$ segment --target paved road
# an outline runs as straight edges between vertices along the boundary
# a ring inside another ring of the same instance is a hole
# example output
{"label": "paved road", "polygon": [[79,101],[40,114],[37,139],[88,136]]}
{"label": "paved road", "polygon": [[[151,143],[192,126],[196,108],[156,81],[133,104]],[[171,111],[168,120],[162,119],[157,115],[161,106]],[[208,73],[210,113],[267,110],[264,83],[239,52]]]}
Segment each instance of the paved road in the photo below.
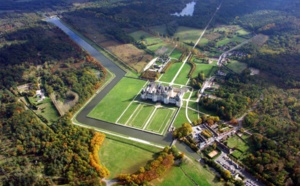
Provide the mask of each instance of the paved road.
{"label": "paved road", "polygon": [[[58,18],[54,17],[55,18],[49,18],[45,20],[55,25],[61,29],[75,41],[79,45],[83,48],[99,61],[103,64],[104,67],[108,68],[111,72],[115,74],[116,77],[100,92],[89,102],[77,116],[76,118],[79,122],[89,126],[106,130],[121,134],[135,138],[140,139],[164,146],[170,145],[172,141],[172,136],[170,132],[169,132],[164,136],[153,134],[146,132],[134,129],[121,126],[103,121],[98,120],[87,117],[88,113],[98,104],[117,83],[125,76],[126,72],[124,71],[114,63],[81,38],[75,33],[63,24]],[[188,147],[183,144],[177,143],[176,145],[180,151],[182,151],[186,154],[188,154],[195,159],[199,159],[199,155],[194,152]]]}

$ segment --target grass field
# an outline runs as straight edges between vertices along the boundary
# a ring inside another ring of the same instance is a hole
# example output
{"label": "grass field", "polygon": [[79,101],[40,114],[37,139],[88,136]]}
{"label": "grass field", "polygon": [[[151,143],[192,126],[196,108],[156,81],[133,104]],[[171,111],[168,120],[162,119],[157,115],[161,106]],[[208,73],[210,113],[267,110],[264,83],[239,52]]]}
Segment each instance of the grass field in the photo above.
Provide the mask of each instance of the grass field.
{"label": "grass field", "polygon": [[[162,186],[185,185],[196,185],[190,180],[192,179],[199,185],[204,186],[208,186],[212,185],[217,186],[222,185],[222,183],[217,181],[217,179],[215,175],[207,170],[197,162],[189,159],[184,159],[182,165],[181,163],[181,167],[173,166],[170,171],[166,174],[163,180],[157,180],[153,181],[154,186],[155,185]],[[188,176],[184,175],[187,174]]]}
{"label": "grass field", "polygon": [[162,107],[156,110],[153,116],[146,127],[147,132],[148,131],[160,133],[164,133],[168,127],[175,113],[175,109],[171,109]]}
{"label": "grass field", "polygon": [[222,46],[227,44],[231,42],[236,42],[240,43],[244,41],[245,41],[245,39],[238,36],[234,36],[233,38],[225,38],[217,42],[216,44],[217,48],[218,46]]}
{"label": "grass field", "polygon": [[151,115],[155,109],[156,108],[152,105],[149,105],[143,104],[137,109],[139,110],[136,110],[125,124],[125,125],[130,126],[141,129],[143,129],[143,128],[148,120],[149,118],[150,120]]}
{"label": "grass field", "polygon": [[234,150],[234,151],[231,155],[238,159],[239,159],[242,154],[242,152],[238,150]]}
{"label": "grass field", "polygon": [[180,62],[176,63],[172,64],[172,65],[164,75],[163,73],[163,75],[160,79],[160,81],[167,82],[171,82],[174,77],[181,66],[182,64],[181,62],[179,63]]}
{"label": "grass field", "polygon": [[[185,27],[181,26],[179,27],[178,27],[177,31],[174,35],[175,38],[179,37],[179,41],[184,42],[189,42],[187,43],[191,42],[195,43],[197,39],[198,39],[201,34],[203,30],[193,28],[189,27]],[[200,43],[201,45],[201,42]]]}
{"label": "grass field", "polygon": [[182,53],[182,52],[177,49],[174,49],[174,50],[170,56],[172,58],[179,59],[181,57]]}
{"label": "grass field", "polygon": [[184,85],[186,84],[189,78],[188,79],[188,74],[191,68],[191,65],[187,63],[185,63],[185,64],[181,70],[174,83]]}
{"label": "grass field", "polygon": [[234,60],[230,60],[230,61],[227,65],[227,67],[234,71],[234,72],[239,73],[240,73],[247,68],[247,64],[246,63],[242,63],[238,61]]}
{"label": "grass field", "polygon": [[137,111],[141,106],[142,105],[138,102],[132,102],[130,105],[120,118],[117,122],[119,124],[125,124],[133,113]]}
{"label": "grass field", "polygon": [[147,161],[153,159],[153,151],[159,153],[160,149],[139,144],[134,143],[136,142],[127,141],[124,143],[124,139],[116,139],[118,140],[106,138],[103,144],[100,149],[99,154],[100,159],[103,165],[107,167],[110,172],[110,179],[114,178],[122,173],[132,173],[136,171],[141,167],[146,165]]}
{"label": "grass field", "polygon": [[188,121],[185,114],[185,108],[181,107],[181,108],[173,124],[173,126],[177,128],[181,127],[183,123],[188,122]]}
{"label": "grass field", "polygon": [[[203,64],[201,59],[194,58],[193,61],[196,65],[196,69],[193,74],[193,77],[196,77],[197,76],[199,72],[203,72],[205,75],[207,77],[212,74],[213,74],[216,69],[217,64],[217,60],[213,60],[212,63],[208,64],[204,63]],[[213,68],[215,69],[212,69]]]}
{"label": "grass field", "polygon": [[117,123],[123,125],[132,127],[147,131],[152,132],[159,134],[164,134],[174,116],[176,109],[174,108],[162,107],[164,106],[157,107],[153,104],[138,102],[132,102],[131,104],[120,118]]}
{"label": "grass field", "polygon": [[35,113],[39,115],[41,115],[49,121],[55,121],[60,117],[57,111],[50,98],[48,97],[46,97],[43,101],[39,102],[35,102],[38,100],[36,98],[30,97],[29,96],[29,100],[33,103],[37,104],[37,106],[39,109],[40,110],[35,110]]}
{"label": "grass field", "polygon": [[238,136],[235,135],[231,137],[227,140],[227,146],[231,148],[236,148],[240,150],[242,152],[244,152],[248,150],[249,148],[248,144],[246,144],[243,140],[238,137]]}
{"label": "grass field", "polygon": [[160,43],[164,42],[158,37],[153,36],[146,32],[139,30],[141,31],[137,31],[129,34],[131,36],[137,41],[140,41],[142,37],[144,37],[144,41],[146,46],[148,46],[159,43]]}
{"label": "grass field", "polygon": [[126,108],[128,105],[139,92],[142,88],[145,83],[145,81],[124,77],[105,97],[88,115],[88,117],[90,117],[110,122],[115,122],[122,113]]}

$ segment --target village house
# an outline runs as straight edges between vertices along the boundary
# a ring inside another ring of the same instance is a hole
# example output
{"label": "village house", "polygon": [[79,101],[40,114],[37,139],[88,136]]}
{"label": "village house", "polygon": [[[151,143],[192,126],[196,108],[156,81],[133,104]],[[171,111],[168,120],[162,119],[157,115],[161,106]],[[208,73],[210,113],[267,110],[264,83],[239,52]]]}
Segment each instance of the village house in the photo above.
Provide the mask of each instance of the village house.
{"label": "village house", "polygon": [[182,89],[178,88],[174,88],[171,86],[164,86],[160,84],[156,84],[155,82],[150,82],[141,92],[141,98],[145,100],[148,99],[152,100],[154,102],[161,102],[165,104],[174,104],[178,107],[181,107],[183,104],[183,100],[182,100],[184,92]]}

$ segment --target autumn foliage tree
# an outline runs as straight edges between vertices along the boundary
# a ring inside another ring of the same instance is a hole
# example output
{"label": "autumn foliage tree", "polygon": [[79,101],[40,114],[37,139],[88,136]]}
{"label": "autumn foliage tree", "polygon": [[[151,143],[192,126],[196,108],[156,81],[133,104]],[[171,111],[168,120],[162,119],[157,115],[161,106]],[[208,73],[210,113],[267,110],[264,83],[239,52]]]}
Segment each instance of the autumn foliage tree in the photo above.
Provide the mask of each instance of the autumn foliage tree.
{"label": "autumn foliage tree", "polygon": [[185,123],[181,125],[183,126],[181,127],[176,129],[173,133],[173,137],[177,138],[181,138],[186,136],[190,134],[192,131],[192,127],[189,123]]}
{"label": "autumn foliage tree", "polygon": [[122,174],[118,176],[118,180],[124,184],[135,184],[142,185],[161,176],[173,165],[174,161],[174,157],[173,153],[174,149],[172,150],[171,148],[167,147],[162,151],[159,154],[155,159],[151,161],[145,166],[140,168],[136,173],[132,174]]}

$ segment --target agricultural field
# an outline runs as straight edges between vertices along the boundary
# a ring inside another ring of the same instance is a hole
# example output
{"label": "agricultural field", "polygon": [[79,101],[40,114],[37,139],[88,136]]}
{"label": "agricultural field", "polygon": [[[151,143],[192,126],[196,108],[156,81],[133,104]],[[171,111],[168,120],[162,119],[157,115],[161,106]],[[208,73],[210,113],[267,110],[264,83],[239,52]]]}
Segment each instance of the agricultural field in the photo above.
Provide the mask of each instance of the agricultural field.
{"label": "agricultural field", "polygon": [[172,50],[173,50],[174,46],[169,44],[167,44],[163,42],[160,43],[146,47],[150,50],[155,53],[155,55],[159,56],[160,55],[166,54],[169,55]]}
{"label": "agricultural field", "polygon": [[128,78],[124,77],[105,97],[88,115],[88,117],[89,117],[110,122],[116,122],[118,118],[123,112],[134,98],[138,95],[139,92],[146,83],[145,81],[136,79]]}
{"label": "agricultural field", "polygon": [[178,59],[177,60],[181,57],[182,53],[180,50],[176,49],[173,49],[175,50],[171,53],[170,58],[174,59]]}
{"label": "agricultural field", "polygon": [[110,41],[105,41],[100,43],[99,45],[112,53],[122,62],[126,65],[138,72],[141,72],[146,65],[152,58],[152,56],[148,54],[144,51],[135,47],[133,44],[122,44],[116,41],[108,40]]}
{"label": "agricultural field", "polygon": [[[176,38],[178,37],[180,42],[184,42],[188,43],[192,42],[194,43],[199,37],[203,31],[204,30],[198,29],[187,27],[180,26],[177,30],[173,37]],[[205,38],[203,41],[204,43],[208,41]],[[201,45],[201,42],[200,43]]]}
{"label": "agricultural field", "polygon": [[140,30],[129,34],[131,36],[137,41],[143,41],[143,43],[147,46],[155,45],[156,44],[161,43],[164,41],[162,40],[158,37],[152,35],[144,31]]}
{"label": "agricultural field", "polygon": [[242,63],[238,61],[234,60],[230,60],[230,62],[228,62],[226,66],[232,70],[237,73],[240,73],[247,68],[247,64],[246,63]]}
{"label": "agricultural field", "polygon": [[193,61],[196,65],[196,69],[193,74],[193,77],[195,77],[199,74],[197,73],[203,72],[205,75],[205,77],[209,77],[210,75],[214,74],[214,73],[217,69],[217,59],[211,59],[212,61],[212,63],[208,64],[202,62],[201,59],[193,58]]}
{"label": "agricultural field", "polygon": [[[110,175],[109,179],[113,179],[120,174],[125,173],[132,173],[136,171],[141,167],[145,165],[149,160],[153,159],[153,154],[160,151],[160,149],[154,147],[150,147],[136,142],[126,141],[123,139],[114,139],[107,137],[104,142],[100,149],[99,154],[100,159],[104,166],[107,167],[111,174]],[[126,161],[123,160],[126,159]]]}

